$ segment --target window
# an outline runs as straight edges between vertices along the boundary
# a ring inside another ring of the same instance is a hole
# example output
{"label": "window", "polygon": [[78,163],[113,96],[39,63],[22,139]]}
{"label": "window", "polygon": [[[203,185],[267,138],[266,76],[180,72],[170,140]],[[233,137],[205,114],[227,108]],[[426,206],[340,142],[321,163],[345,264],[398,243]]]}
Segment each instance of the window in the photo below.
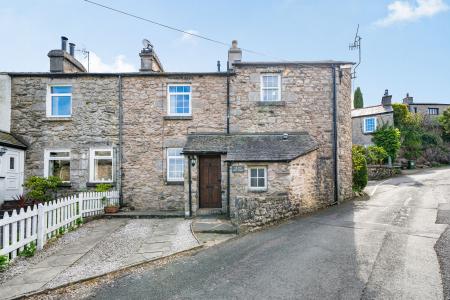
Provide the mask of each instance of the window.
{"label": "window", "polygon": [[182,152],[182,148],[168,148],[167,151],[167,181],[184,181],[184,156],[180,153]]}
{"label": "window", "polygon": [[428,114],[431,115],[439,115],[439,109],[437,108],[428,108]]}
{"label": "window", "polygon": [[261,101],[280,101],[281,99],[281,93],[280,89],[281,85],[281,76],[277,74],[266,74],[261,76]]}
{"label": "window", "polygon": [[47,100],[47,117],[71,117],[72,101],[72,86],[68,85],[50,85],[49,88]]}
{"label": "window", "polygon": [[414,113],[417,113],[417,107],[412,108],[414,109]]}
{"label": "window", "polygon": [[64,182],[70,182],[70,150],[45,150],[45,156],[44,169],[45,177],[54,176],[60,178]]}
{"label": "window", "polygon": [[260,167],[249,167],[248,175],[249,179],[249,189],[252,190],[258,190],[262,191],[267,190],[267,167],[263,167],[259,166]]}
{"label": "window", "polygon": [[113,182],[113,152],[112,148],[103,148],[101,149],[90,149],[90,182]]}
{"label": "window", "polygon": [[365,118],[364,121],[364,132],[367,133],[371,133],[375,131],[377,126],[376,118],[375,117],[371,117],[369,118]]}
{"label": "window", "polygon": [[168,114],[175,116],[182,116],[191,115],[191,87],[188,85],[168,85]]}
{"label": "window", "polygon": [[15,168],[15,159],[14,157],[10,157],[9,166],[9,168],[10,170],[14,170]]}

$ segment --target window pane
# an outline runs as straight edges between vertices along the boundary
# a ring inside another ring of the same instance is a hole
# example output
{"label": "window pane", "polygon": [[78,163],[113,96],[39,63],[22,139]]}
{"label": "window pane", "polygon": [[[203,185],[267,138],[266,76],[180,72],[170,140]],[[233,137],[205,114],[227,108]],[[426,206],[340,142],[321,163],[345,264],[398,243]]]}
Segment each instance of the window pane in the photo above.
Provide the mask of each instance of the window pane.
{"label": "window pane", "polygon": [[170,98],[170,113],[176,113],[177,101],[177,96],[173,95],[171,95]]}
{"label": "window pane", "polygon": [[265,179],[263,178],[258,178],[258,187],[264,187],[265,185]]}
{"label": "window pane", "polygon": [[70,115],[71,107],[71,97],[69,96],[52,96],[52,115],[56,116],[59,115]]}
{"label": "window pane", "polygon": [[184,86],[184,92],[190,92],[190,86]]}
{"label": "window pane", "polygon": [[49,163],[49,176],[54,176],[59,178],[63,181],[70,181],[70,161],[68,160],[50,160]]}
{"label": "window pane", "polygon": [[182,151],[182,148],[169,148],[167,149],[168,153],[168,156],[180,156]]}
{"label": "window pane", "polygon": [[50,152],[50,157],[70,157],[70,152]]}
{"label": "window pane", "polygon": [[172,93],[176,92],[176,86],[169,86],[169,92]]}
{"label": "window pane", "polygon": [[94,180],[97,181],[112,181],[112,160],[110,159],[95,159],[94,162]]}
{"label": "window pane", "polygon": [[111,153],[111,151],[110,150],[107,150],[103,151],[94,151],[94,155],[97,156],[112,156]]}
{"label": "window pane", "polygon": [[72,93],[72,87],[70,86],[52,86],[51,89],[51,93]]}
{"label": "window pane", "polygon": [[253,177],[257,177],[257,169],[254,168],[250,170],[251,172],[250,176],[253,178]]}
{"label": "window pane", "polygon": [[184,88],[183,90],[183,86],[177,86],[176,89],[177,92],[179,93],[183,92]]}
{"label": "window pane", "polygon": [[258,169],[258,177],[264,177],[264,170],[265,169],[262,168]]}
{"label": "window pane", "polygon": [[10,170],[14,170],[15,168],[15,161],[14,157],[10,157],[9,166]]}
{"label": "window pane", "polygon": [[251,178],[250,186],[253,187],[257,187],[257,179],[255,178]]}

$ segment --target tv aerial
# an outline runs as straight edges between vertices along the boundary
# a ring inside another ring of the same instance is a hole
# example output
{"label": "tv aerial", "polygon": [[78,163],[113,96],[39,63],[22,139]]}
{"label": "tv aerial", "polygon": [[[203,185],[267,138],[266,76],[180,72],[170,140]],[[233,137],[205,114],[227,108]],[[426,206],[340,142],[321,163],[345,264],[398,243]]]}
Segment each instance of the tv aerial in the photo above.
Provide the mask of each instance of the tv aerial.
{"label": "tv aerial", "polygon": [[148,39],[144,39],[143,38],[142,43],[144,47],[144,49],[152,49],[153,47],[153,46]]}
{"label": "tv aerial", "polygon": [[358,23],[357,30],[355,36],[354,42],[349,44],[349,51],[358,50],[359,58],[358,62],[354,68],[353,67],[353,72],[351,73],[351,77],[352,79],[356,78],[356,70],[360,64],[361,62],[361,38],[358,33],[359,33],[359,25]]}

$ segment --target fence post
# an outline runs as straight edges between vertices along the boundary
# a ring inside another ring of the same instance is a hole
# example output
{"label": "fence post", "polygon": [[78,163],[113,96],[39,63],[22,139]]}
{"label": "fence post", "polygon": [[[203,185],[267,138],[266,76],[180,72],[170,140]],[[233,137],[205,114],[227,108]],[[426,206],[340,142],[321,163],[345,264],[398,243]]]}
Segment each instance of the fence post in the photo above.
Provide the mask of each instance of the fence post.
{"label": "fence post", "polygon": [[78,213],[81,218],[83,217],[83,199],[84,193],[82,192],[78,194]]}
{"label": "fence post", "polygon": [[45,242],[45,230],[46,232],[45,223],[45,210],[43,205],[39,203],[38,207],[37,226],[37,248],[38,250],[42,250]]}

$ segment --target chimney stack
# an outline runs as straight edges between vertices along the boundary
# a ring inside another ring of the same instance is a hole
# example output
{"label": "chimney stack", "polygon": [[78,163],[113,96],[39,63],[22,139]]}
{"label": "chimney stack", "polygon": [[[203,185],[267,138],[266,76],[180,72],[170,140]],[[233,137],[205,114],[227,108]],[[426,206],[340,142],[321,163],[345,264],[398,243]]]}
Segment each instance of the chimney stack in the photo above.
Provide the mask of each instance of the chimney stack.
{"label": "chimney stack", "polygon": [[75,44],[73,43],[69,43],[69,53],[73,58],[75,55]]}
{"label": "chimney stack", "polygon": [[67,44],[68,38],[64,36],[61,36],[61,50],[66,51],[67,51]]}
{"label": "chimney stack", "polygon": [[382,98],[382,105],[385,106],[389,106],[391,105],[392,95],[389,95],[388,89],[386,89],[384,94]]}
{"label": "chimney stack", "polygon": [[413,97],[410,96],[409,93],[407,93],[405,98],[403,98],[403,104],[404,104],[408,105],[413,104]]}
{"label": "chimney stack", "polygon": [[232,45],[228,52],[228,68],[231,69],[233,68],[233,64],[239,62],[241,62],[242,58],[242,51],[239,47],[238,49],[238,44],[237,40],[233,40],[232,43]]}
{"label": "chimney stack", "polygon": [[67,44],[68,38],[62,35],[61,40],[61,49],[51,50],[48,54],[50,61],[50,72],[61,73],[67,73],[86,72],[86,70],[82,64],[74,57],[75,51],[75,43],[69,43],[69,53],[67,53]]}
{"label": "chimney stack", "polygon": [[159,60],[153,48],[153,45],[149,44],[148,44],[145,49],[144,47],[139,54],[141,58],[141,68],[138,70],[141,72],[164,72],[162,65]]}

